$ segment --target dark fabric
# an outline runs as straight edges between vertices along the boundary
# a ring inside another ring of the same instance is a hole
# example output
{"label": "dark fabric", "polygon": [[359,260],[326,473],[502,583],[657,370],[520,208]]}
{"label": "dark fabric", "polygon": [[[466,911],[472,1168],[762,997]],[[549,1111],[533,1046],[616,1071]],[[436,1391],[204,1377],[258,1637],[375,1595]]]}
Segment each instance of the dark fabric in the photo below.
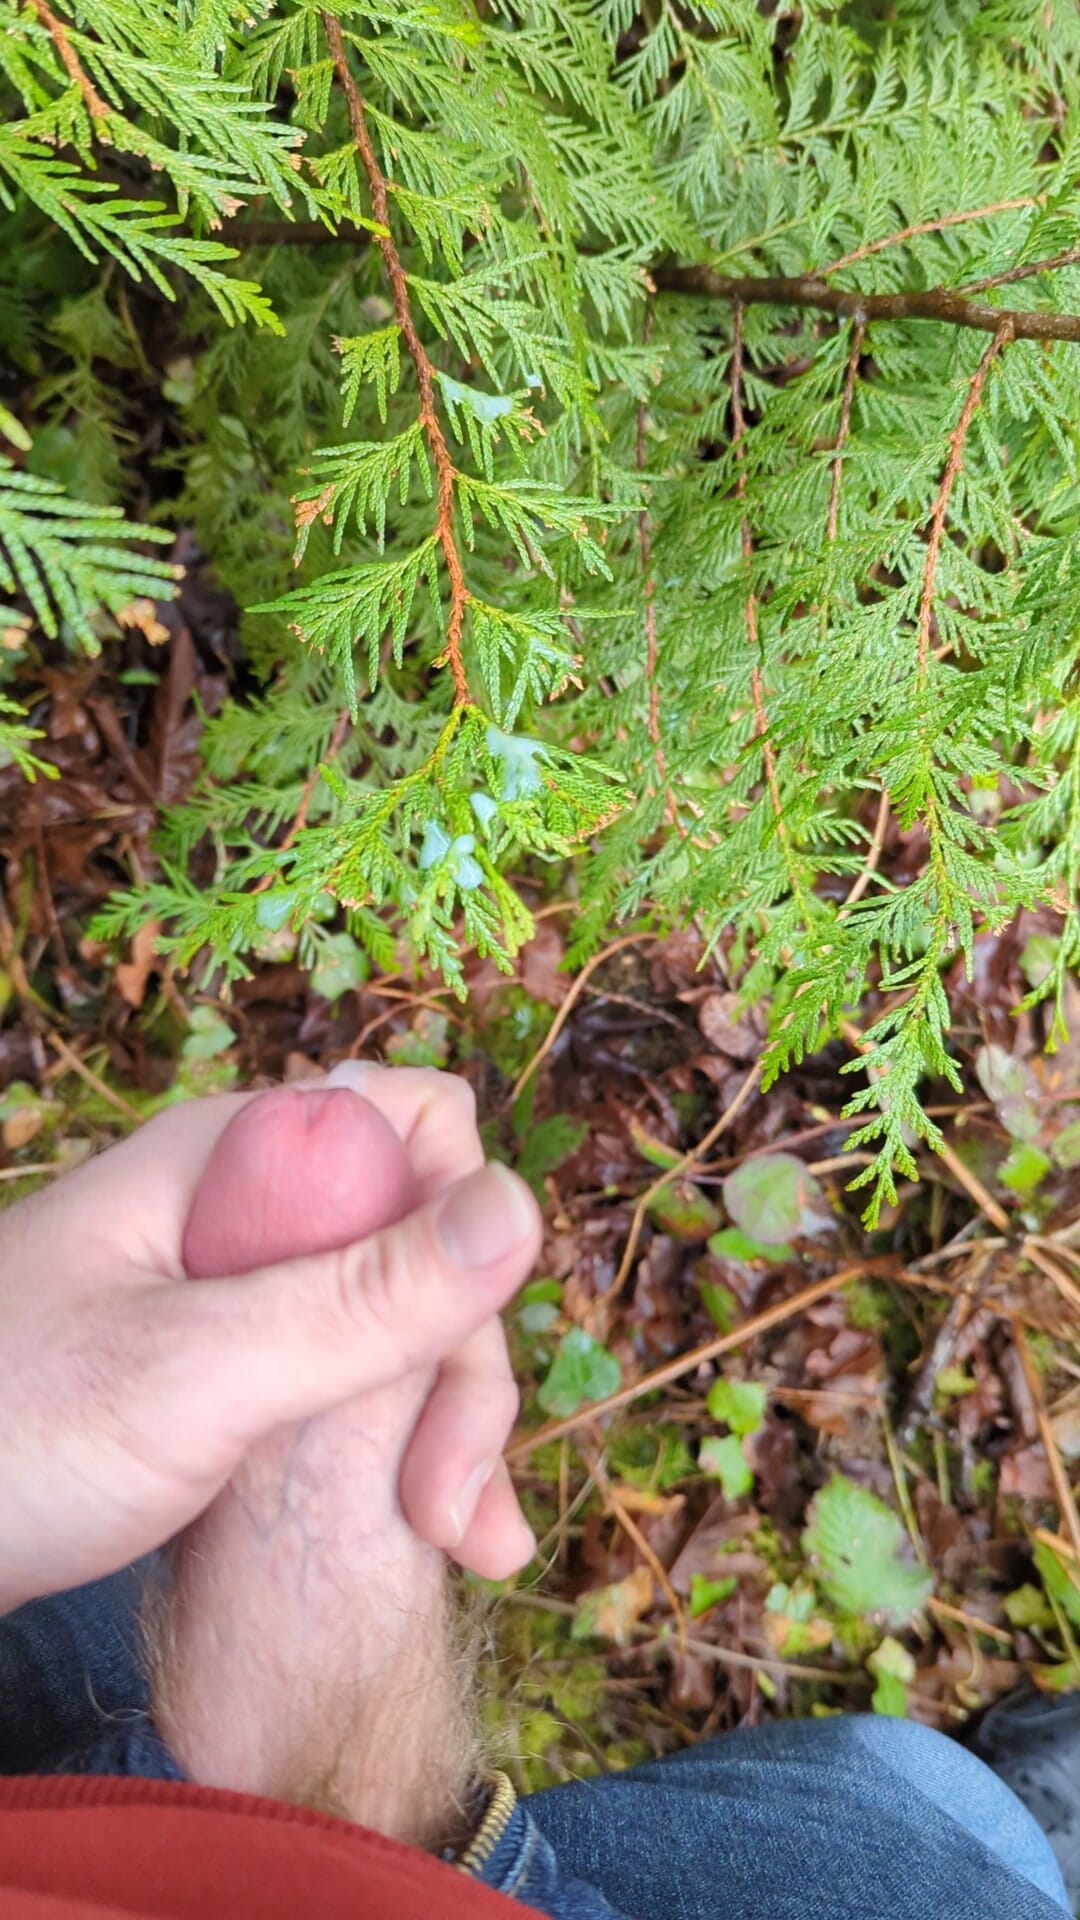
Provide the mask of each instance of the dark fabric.
{"label": "dark fabric", "polygon": [[775,1724],[701,1745],[647,1766],[542,1793],[522,1804],[483,1880],[562,1920],[761,1920],[1058,1920],[1069,1910],[1055,1860],[1043,1835],[1008,1787],[954,1742],[913,1724],[867,1717]]}
{"label": "dark fabric", "polygon": [[[519,1805],[478,1879],[485,1886],[556,1920],[990,1920],[1061,1920],[1066,1895],[1046,1838],[1012,1792],[980,1762],[948,1739],[904,1722],[847,1718],[774,1725],[707,1744],[650,1766],[554,1790]],[[96,1775],[100,1789],[111,1790],[107,1776],[155,1781],[171,1792],[182,1774],[152,1728],[134,1621],[147,1567],[72,1594],[56,1596],[0,1621],[0,1772]],[[307,1903],[273,1909],[273,1916],[323,1914],[321,1885]],[[224,1920],[247,1907],[204,1906],[199,1920]]]}

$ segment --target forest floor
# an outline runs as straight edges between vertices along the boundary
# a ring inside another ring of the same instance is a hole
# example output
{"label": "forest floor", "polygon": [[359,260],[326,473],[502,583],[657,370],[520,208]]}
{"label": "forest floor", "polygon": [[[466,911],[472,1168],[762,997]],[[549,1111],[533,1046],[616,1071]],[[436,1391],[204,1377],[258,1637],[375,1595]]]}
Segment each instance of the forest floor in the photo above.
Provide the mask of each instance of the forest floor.
{"label": "forest floor", "polygon": [[[705,955],[697,930],[622,936],[573,977],[561,967],[574,900],[537,893],[538,931],[509,982],[486,963],[470,966],[467,1004],[407,969],[376,979],[346,936],[314,975],[299,965],[294,935],[272,933],[251,977],[223,1000],[209,975],[181,978],[156,954],[152,927],[121,953],[86,936],[91,913],[117,884],[153,873],[155,821],[196,780],[200,703],[212,710],[224,687],[199,628],[215,611],[207,602],[152,655],[139,640],[99,661],[42,671],[34,713],[59,779],[29,786],[0,769],[0,1204],[10,1204],[178,1097],[308,1075],[349,1055],[452,1068],[474,1083],[489,1150],[517,1166],[545,1204],[543,1266],[507,1318],[525,1401],[512,1463],[540,1544],[537,1562],[502,1593],[494,1615],[494,1668],[507,1765],[528,1787],[618,1765],[741,1723],[871,1706],[949,1728],[1030,1673],[1045,1688],[1080,1686],[1080,988],[1069,1042],[1049,1056],[1040,1017],[1015,1012],[1055,933],[1035,917],[977,945],[974,982],[956,965],[948,981],[966,1090],[930,1100],[946,1142],[870,1234],[848,1185],[863,1164],[841,1112],[871,1004],[854,1010],[842,1037],[762,1095],[766,1008],[744,1003],[731,954]],[[900,885],[921,851],[894,831],[883,850],[883,870]]]}

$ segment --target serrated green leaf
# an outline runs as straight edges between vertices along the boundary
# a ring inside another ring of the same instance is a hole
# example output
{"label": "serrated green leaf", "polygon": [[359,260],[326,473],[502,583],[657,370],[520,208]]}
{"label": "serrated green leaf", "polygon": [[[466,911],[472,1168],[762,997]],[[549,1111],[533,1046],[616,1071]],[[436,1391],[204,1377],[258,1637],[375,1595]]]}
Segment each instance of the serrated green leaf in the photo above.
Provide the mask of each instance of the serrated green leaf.
{"label": "serrated green leaf", "polygon": [[621,1376],[618,1360],[582,1328],[573,1328],[563,1337],[551,1366],[537,1394],[538,1404],[552,1418],[564,1418],[575,1414],[583,1404],[604,1399],[619,1388]]}
{"label": "serrated green leaf", "polygon": [[926,1602],[933,1589],[933,1575],[910,1562],[903,1527],[894,1513],[878,1497],[836,1473],[814,1499],[802,1540],[804,1552],[815,1562],[816,1576],[824,1593],[840,1614],[895,1625],[905,1625]]}
{"label": "serrated green leaf", "polygon": [[191,1009],[188,1018],[188,1031],[181,1048],[183,1059],[191,1061],[203,1061],[213,1059],[233,1045],[236,1036],[227,1021],[212,1006],[198,1005]]}
{"label": "serrated green leaf", "polygon": [[707,1409],[712,1418],[729,1426],[734,1434],[748,1436],[760,1431],[764,1424],[767,1405],[767,1390],[758,1383],[720,1378],[710,1389],[707,1398]]}
{"label": "serrated green leaf", "polygon": [[701,1573],[696,1572],[691,1575],[689,1614],[691,1619],[698,1619],[728,1598],[737,1590],[738,1582],[736,1576],[728,1576],[719,1580],[711,1580]]}
{"label": "serrated green leaf", "polygon": [[1035,1144],[1022,1140],[1017,1140],[999,1169],[999,1181],[1002,1186],[1024,1198],[1036,1191],[1049,1171],[1051,1164],[1050,1156]]}
{"label": "serrated green leaf", "polygon": [[337,1001],[345,992],[359,988],[370,975],[370,962],[366,953],[348,933],[340,932],[325,936],[319,940],[316,960],[311,972],[311,983],[313,991],[332,1003]]}
{"label": "serrated green leaf", "polygon": [[702,1440],[699,1449],[699,1464],[702,1471],[719,1480],[726,1498],[733,1501],[743,1498],[753,1490],[754,1475],[745,1455],[741,1438],[733,1433],[723,1437],[708,1437]]}
{"label": "serrated green leaf", "polygon": [[699,1283],[702,1302],[714,1326],[723,1334],[730,1332],[735,1323],[739,1312],[739,1304],[731,1290],[724,1285],[702,1278]]}

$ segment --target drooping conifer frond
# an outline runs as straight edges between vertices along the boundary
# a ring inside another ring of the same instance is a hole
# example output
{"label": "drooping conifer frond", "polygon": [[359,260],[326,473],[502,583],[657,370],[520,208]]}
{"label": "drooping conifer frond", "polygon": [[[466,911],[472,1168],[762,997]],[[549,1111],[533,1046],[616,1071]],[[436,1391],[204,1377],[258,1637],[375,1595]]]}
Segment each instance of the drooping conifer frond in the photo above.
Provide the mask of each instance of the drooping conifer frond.
{"label": "drooping conifer frond", "polygon": [[[509,966],[531,920],[508,874],[573,860],[579,954],[599,946],[615,918],[694,916],[774,1009],[767,1074],[852,1025],[871,986],[852,1099],[877,1201],[932,1129],[925,1084],[952,1077],[946,971],[1024,905],[1052,904],[1063,932],[1040,994],[1058,997],[1079,949],[1080,732],[1075,681],[1080,383],[1080,26],[1032,0],[878,7],[811,0],[796,15],[719,0],[638,8],[632,0],[362,0],[168,3],[148,16],[125,0],[0,0],[0,204],[28,264],[0,265],[0,351],[24,368],[34,327],[56,346],[81,298],[100,346],[62,391],[44,381],[19,422],[42,440],[60,417],[80,446],[112,446],[112,499],[123,489],[122,339],[103,323],[130,282],[175,305],[184,348],[169,361],[171,516],[188,521],[239,603],[264,697],[210,723],[203,787],[165,825],[165,879],[115,904],[101,924],[115,934],[153,913],[183,959],[209,946],[233,974],[268,927],[309,928],[334,901],[375,948],[397,926],[456,983],[466,946]],[[117,529],[95,537],[16,454],[0,477],[0,538],[17,616],[81,641],[143,566]],[[922,852],[900,887],[878,867],[893,822]],[[42,295],[29,266],[62,246],[77,281]],[[16,566],[2,513],[38,516]],[[212,830],[216,879],[199,863]]]}

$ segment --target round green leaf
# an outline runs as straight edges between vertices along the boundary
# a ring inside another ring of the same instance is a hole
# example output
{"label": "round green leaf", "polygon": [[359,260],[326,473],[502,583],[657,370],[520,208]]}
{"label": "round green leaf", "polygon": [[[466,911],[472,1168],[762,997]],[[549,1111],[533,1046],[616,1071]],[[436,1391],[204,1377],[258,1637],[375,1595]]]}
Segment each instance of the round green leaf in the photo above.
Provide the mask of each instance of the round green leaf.
{"label": "round green leaf", "polygon": [[723,1201],[734,1222],[752,1241],[774,1247],[796,1238],[821,1232],[832,1224],[821,1188],[802,1160],[791,1154],[781,1153],[750,1158],[724,1181]]}

